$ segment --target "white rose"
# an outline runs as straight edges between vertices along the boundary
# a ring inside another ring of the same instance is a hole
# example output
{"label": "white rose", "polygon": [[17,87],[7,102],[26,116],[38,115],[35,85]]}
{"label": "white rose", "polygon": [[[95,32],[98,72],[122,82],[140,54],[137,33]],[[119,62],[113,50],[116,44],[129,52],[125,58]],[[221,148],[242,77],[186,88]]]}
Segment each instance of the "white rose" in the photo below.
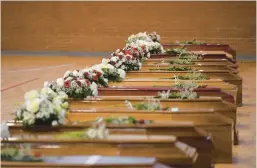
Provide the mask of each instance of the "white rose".
{"label": "white rose", "polygon": [[93,90],[92,94],[93,96],[97,96],[98,94],[98,90],[96,89],[94,90]]}
{"label": "white rose", "polygon": [[64,75],[64,78],[68,76],[70,76],[68,75],[72,72],[70,71],[66,71]]}
{"label": "white rose", "polygon": [[62,87],[64,85],[64,81],[63,78],[58,78],[56,82],[57,82],[58,85]]}
{"label": "white rose", "polygon": [[59,94],[58,95],[62,97],[64,99],[68,99],[68,96],[65,92],[61,91],[57,93]]}
{"label": "white rose", "polygon": [[124,70],[120,69],[118,69],[118,72],[121,78],[124,79],[125,79],[126,76],[126,72]]}
{"label": "white rose", "polygon": [[117,61],[117,57],[115,55],[113,58],[112,56],[110,60],[116,62]]}
{"label": "white rose", "polygon": [[94,82],[92,82],[90,88],[92,90],[96,90],[98,87],[96,83]]}
{"label": "white rose", "polygon": [[74,76],[79,76],[79,74],[77,70],[74,70],[73,73]]}
{"label": "white rose", "polygon": [[40,96],[39,95],[37,91],[35,90],[31,90],[33,91],[26,92],[24,96],[25,100],[31,100],[36,98]]}
{"label": "white rose", "polygon": [[32,113],[36,113],[39,109],[40,101],[41,100],[37,98],[33,100],[26,101],[26,110]]}
{"label": "white rose", "polygon": [[108,64],[110,60],[109,59],[103,58],[102,61],[102,63],[107,64]]}
{"label": "white rose", "polygon": [[58,124],[59,123],[55,120],[53,121],[52,122],[52,126],[57,126]]}

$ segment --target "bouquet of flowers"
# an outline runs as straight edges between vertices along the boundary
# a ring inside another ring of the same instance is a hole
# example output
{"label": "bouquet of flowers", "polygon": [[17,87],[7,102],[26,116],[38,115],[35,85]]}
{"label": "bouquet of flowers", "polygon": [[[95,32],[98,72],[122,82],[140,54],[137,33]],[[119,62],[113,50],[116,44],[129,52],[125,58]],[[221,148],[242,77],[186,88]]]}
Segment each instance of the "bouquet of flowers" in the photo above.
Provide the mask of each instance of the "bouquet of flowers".
{"label": "bouquet of flowers", "polygon": [[160,42],[160,35],[159,35],[155,32],[151,32],[153,33],[148,33],[148,35],[152,40],[154,42]]}
{"label": "bouquet of flowers", "polygon": [[149,58],[150,56],[150,54],[159,54],[164,52],[163,46],[160,43],[151,41],[137,40],[137,41],[129,43],[126,44],[126,47],[130,47],[137,48],[139,50],[144,50],[145,54],[146,52],[147,54],[145,57]]}
{"label": "bouquet of flowers", "polygon": [[130,37],[129,35],[127,42],[126,40],[126,43],[132,43],[137,41],[137,40],[152,41],[151,36],[149,36],[145,31],[144,33],[140,32],[134,35],[133,33]]}
{"label": "bouquet of flowers", "polygon": [[69,108],[69,105],[67,101],[68,100],[68,96],[65,92],[61,91],[56,92],[52,90],[52,89],[48,87],[43,87],[40,91],[34,90],[28,92],[24,94],[25,102],[16,112],[16,120],[21,120],[23,125],[26,127],[29,127],[35,125],[50,125],[55,126],[60,124],[64,124],[64,121]]}
{"label": "bouquet of flowers", "polygon": [[127,72],[128,71],[135,71],[140,70],[142,65],[140,61],[134,57],[130,55],[124,55],[120,54],[117,56],[112,56],[112,57],[108,59],[104,58],[102,61],[103,64],[110,64],[116,68],[119,69],[121,69]]}
{"label": "bouquet of flowers", "polygon": [[103,72],[103,76],[109,80],[107,81],[118,82],[124,80],[126,76],[126,72],[122,69],[118,69],[113,66],[113,65],[105,63],[103,63],[95,65],[95,67],[100,68]]}
{"label": "bouquet of flowers", "polygon": [[64,75],[64,80],[69,78],[80,79],[88,79],[92,84],[93,82],[95,83],[100,87],[107,87],[108,85],[108,80],[103,76],[103,72],[100,68],[93,66],[94,67],[87,68],[80,70],[74,70],[73,72],[69,71],[67,71]]}
{"label": "bouquet of flowers", "polygon": [[150,33],[144,32],[145,33],[140,32],[138,33],[134,35],[134,34],[128,37],[127,43],[129,43],[134,42],[138,40],[151,41],[156,42],[160,42],[160,36],[155,32]]}
{"label": "bouquet of flowers", "polygon": [[88,96],[97,96],[98,94],[98,87],[96,83],[94,82],[91,83],[88,79],[82,78],[77,78],[71,75],[70,75],[64,78],[59,78],[55,81],[57,82],[53,82],[48,86],[52,89],[57,92],[62,91],[66,93],[69,97],[76,99],[83,99],[87,97]]}

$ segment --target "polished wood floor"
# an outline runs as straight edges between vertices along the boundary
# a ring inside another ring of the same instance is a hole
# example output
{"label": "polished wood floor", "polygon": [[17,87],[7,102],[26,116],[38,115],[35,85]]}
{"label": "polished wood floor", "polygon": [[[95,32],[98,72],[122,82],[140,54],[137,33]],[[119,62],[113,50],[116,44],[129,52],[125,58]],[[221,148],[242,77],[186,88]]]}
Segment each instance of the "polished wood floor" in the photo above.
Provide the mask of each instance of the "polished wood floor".
{"label": "polished wood floor", "polygon": [[[24,93],[32,89],[37,89],[43,86],[44,81],[51,81],[63,76],[66,70],[72,70],[84,68],[93,64],[101,62],[102,57],[79,57],[57,56],[53,57],[49,56],[2,56],[1,87],[1,121],[13,119],[13,113],[16,107],[23,102],[23,97]],[[243,79],[243,107],[238,108],[238,127],[240,139],[240,145],[233,148],[233,164],[224,164],[216,165],[216,168],[256,168],[255,164],[256,158],[255,154],[256,146],[256,104],[256,62],[239,62],[240,75]]]}

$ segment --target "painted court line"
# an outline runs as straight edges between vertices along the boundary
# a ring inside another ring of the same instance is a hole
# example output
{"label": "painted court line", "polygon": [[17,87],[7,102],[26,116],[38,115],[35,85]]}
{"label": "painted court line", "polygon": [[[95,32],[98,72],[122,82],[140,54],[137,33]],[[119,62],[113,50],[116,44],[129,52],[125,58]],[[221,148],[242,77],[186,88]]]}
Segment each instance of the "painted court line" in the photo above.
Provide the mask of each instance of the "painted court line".
{"label": "painted court line", "polygon": [[3,72],[15,72],[20,71],[18,72],[23,71],[34,71],[48,69],[56,68],[68,66],[71,66],[73,64],[63,64],[61,65],[51,66],[38,68],[24,69],[8,70]]}
{"label": "painted court line", "polygon": [[30,80],[29,80],[13,85],[8,87],[1,90],[1,92],[4,92],[5,91],[16,87],[22,85],[36,80],[40,78],[35,78]]}

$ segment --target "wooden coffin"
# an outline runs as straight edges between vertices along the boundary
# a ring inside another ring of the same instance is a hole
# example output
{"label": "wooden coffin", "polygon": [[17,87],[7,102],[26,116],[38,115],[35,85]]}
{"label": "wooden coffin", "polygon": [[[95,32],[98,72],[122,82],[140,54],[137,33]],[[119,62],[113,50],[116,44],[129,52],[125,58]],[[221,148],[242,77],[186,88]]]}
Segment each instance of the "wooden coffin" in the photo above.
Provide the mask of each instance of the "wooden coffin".
{"label": "wooden coffin", "polygon": [[[110,130],[111,134],[126,135],[143,135],[150,136],[155,135],[153,136],[160,135],[170,135],[175,136],[177,140],[187,144],[197,149],[198,157],[195,163],[195,165],[210,167],[211,163],[213,148],[211,136],[207,132],[200,128],[196,128],[193,123],[187,122],[174,122],[176,123],[168,122],[155,122],[157,123],[139,124],[124,124],[120,125],[108,124],[105,126]],[[46,132],[34,131],[28,131],[22,128],[21,125],[9,123],[9,127],[11,136],[14,136],[18,134],[27,135],[31,134],[31,136],[44,135]],[[77,130],[82,130],[89,127],[91,124],[91,122],[87,122],[85,123],[74,123],[71,125],[67,125],[56,127],[51,132],[59,132]],[[52,129],[47,129],[50,131]]]}
{"label": "wooden coffin", "polygon": [[[241,104],[238,104],[238,106],[241,106],[242,104],[242,78],[239,76],[235,74],[230,73],[229,71],[224,71],[221,70],[217,71],[202,71],[200,72],[204,75],[206,75],[212,79],[220,79],[224,81],[232,84],[237,86],[238,90],[237,98],[238,100]],[[152,78],[167,79],[171,78],[175,75],[178,76],[182,76],[190,72],[186,71],[130,71],[129,73],[128,71],[126,78],[129,79],[135,78],[133,79],[140,78]]]}
{"label": "wooden coffin", "polygon": [[194,71],[199,71],[204,70],[202,71],[215,70],[223,70],[228,71],[234,74],[238,74],[238,70],[236,70],[233,68],[229,67],[226,65],[214,65],[216,64],[208,65],[203,65],[199,64],[193,65],[181,65],[175,64],[171,65],[168,63],[163,63],[159,64],[145,64],[141,69],[142,71],[149,70],[156,70],[154,71],[161,69],[165,69],[173,67],[188,67],[192,69]]}
{"label": "wooden coffin", "polygon": [[185,47],[187,50],[192,51],[222,51],[226,52],[230,54],[234,57],[235,60],[236,58],[236,51],[229,46],[230,45],[224,44],[202,44],[198,45],[194,44],[162,44],[164,48],[164,49],[173,48]]}
{"label": "wooden coffin", "polygon": [[[219,66],[220,65],[225,65],[231,68],[236,69],[238,68],[238,65],[234,63],[232,63],[228,61],[225,59],[218,60],[216,59],[209,59],[205,60],[195,60],[191,62],[193,62],[197,65],[203,65],[201,66],[208,65],[213,65],[211,66],[215,65]],[[165,58],[157,59],[159,58],[155,59],[151,58],[152,59],[148,59],[144,61],[143,65],[152,64],[165,63],[169,63],[169,61],[171,61],[175,59],[176,58]]]}
{"label": "wooden coffin", "polygon": [[184,168],[185,167],[199,168],[193,165],[198,158],[198,153],[195,148],[177,140],[175,136],[161,135],[137,135],[115,134],[110,133],[107,139],[86,139],[78,138],[80,139],[65,138],[67,139],[60,138],[56,138],[56,133],[54,134],[48,129],[50,128],[45,128],[45,134],[41,136],[35,136],[34,134],[25,139],[23,134],[20,139],[19,136],[10,137],[9,139],[5,139],[0,142],[7,145],[13,144],[24,144],[28,143],[31,144],[32,152],[34,153],[38,153],[45,156],[53,156],[82,155],[124,156],[147,157],[156,157],[159,162],[172,166]]}
{"label": "wooden coffin", "polygon": [[[213,162],[218,163],[232,163],[232,127],[233,121],[228,118],[211,111],[204,110],[183,110],[185,111],[180,110],[175,112],[151,111],[141,111],[112,109],[108,110],[105,110],[74,110],[70,113],[68,117],[70,121],[83,121],[94,120],[98,117],[123,116],[132,116],[139,120],[142,119],[149,120],[153,120],[156,122],[193,122],[197,128],[202,128],[211,135],[214,148],[213,153]],[[175,132],[171,132],[172,135]]]}
{"label": "wooden coffin", "polygon": [[[1,167],[16,168],[26,167],[27,168],[58,168],[62,167],[71,168],[136,168],[134,167],[141,168],[176,168],[174,167],[170,167],[165,165],[158,162],[157,162],[156,158],[148,157],[133,157],[111,156],[65,156],[59,157],[53,156],[49,157],[50,156],[42,158],[44,162],[19,162],[1,161]],[[97,161],[92,162],[92,159],[96,159],[97,157]]]}
{"label": "wooden coffin", "polygon": [[[220,60],[224,59],[232,63],[236,63],[236,60],[230,57],[229,57],[224,53],[222,54],[198,54],[201,56],[201,60],[210,60],[208,59]],[[175,58],[178,56],[175,54],[151,54],[151,55],[150,59],[154,59],[169,58]]]}
{"label": "wooden coffin", "polygon": [[[133,82],[129,81],[129,82],[125,81],[118,83],[110,83],[109,87],[107,88],[99,88],[99,92],[98,95],[101,96],[156,96],[159,92],[166,91],[170,90],[170,92],[174,92],[179,90],[173,87],[171,82],[165,82],[165,80],[160,80],[164,82],[163,83],[157,80],[155,80],[159,82],[152,81],[152,83],[148,82],[144,82],[138,81]],[[208,85],[203,88],[198,88],[194,90],[200,96],[216,97],[220,97],[224,100],[228,101],[232,103],[235,103],[237,99],[237,87],[233,85],[230,85],[231,87],[224,85],[217,85],[213,87]],[[160,85],[164,85],[165,86],[160,86]],[[146,85],[151,85],[149,86]]]}
{"label": "wooden coffin", "polygon": [[[236,130],[237,116],[237,106],[232,103],[225,101],[220,98],[203,98],[205,97],[193,100],[180,100],[176,99],[160,100],[160,104],[163,108],[168,107],[176,109],[178,111],[184,110],[188,111],[193,110],[198,111],[202,109],[203,110],[210,110],[218,113],[224,116],[233,120],[234,126],[233,124],[234,144],[237,145],[238,143],[238,131]],[[82,101],[72,101],[70,102],[71,106],[71,112],[82,110],[94,109],[95,110],[104,110],[104,109],[109,111],[116,110],[124,110],[128,109],[125,104],[125,100],[126,100],[130,101],[132,105],[134,105],[138,103],[147,102],[150,98],[154,98],[153,97],[147,96],[129,96],[124,97],[116,96],[105,96],[101,97],[89,99]]]}

